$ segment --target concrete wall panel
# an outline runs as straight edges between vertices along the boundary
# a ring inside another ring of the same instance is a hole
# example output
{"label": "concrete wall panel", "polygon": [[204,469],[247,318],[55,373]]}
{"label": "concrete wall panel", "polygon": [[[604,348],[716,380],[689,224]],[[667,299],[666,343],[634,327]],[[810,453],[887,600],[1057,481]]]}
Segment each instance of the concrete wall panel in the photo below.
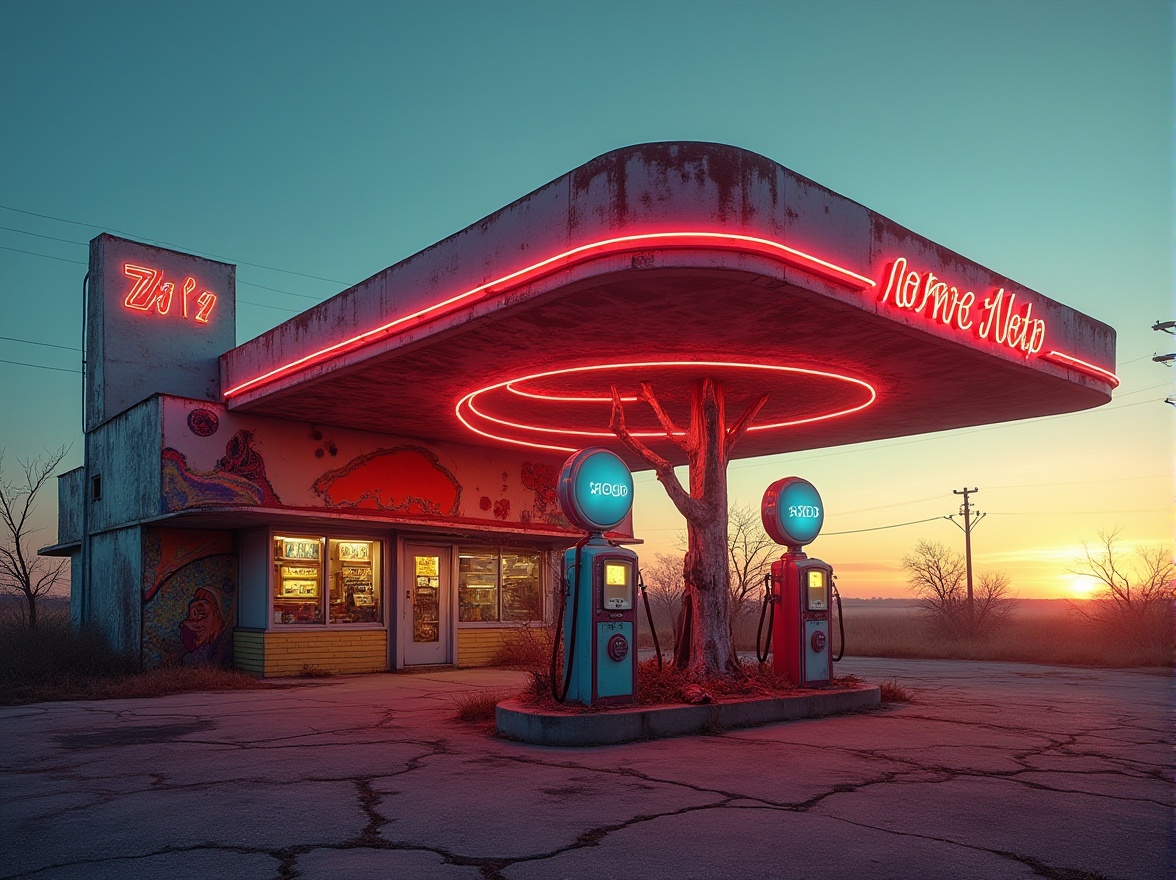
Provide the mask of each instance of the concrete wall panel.
{"label": "concrete wall panel", "polygon": [[140,658],[142,614],[141,591],[142,553],[139,527],[132,527],[109,531],[91,536],[88,562],[90,581],[87,623],[94,625],[103,633],[113,648]]}
{"label": "concrete wall panel", "polygon": [[[86,474],[91,534],[157,515],[160,511],[160,470],[158,464],[161,431],[160,398],[152,398],[109,420],[86,436]],[[101,481],[101,499],[93,499],[93,481],[97,476]]]}

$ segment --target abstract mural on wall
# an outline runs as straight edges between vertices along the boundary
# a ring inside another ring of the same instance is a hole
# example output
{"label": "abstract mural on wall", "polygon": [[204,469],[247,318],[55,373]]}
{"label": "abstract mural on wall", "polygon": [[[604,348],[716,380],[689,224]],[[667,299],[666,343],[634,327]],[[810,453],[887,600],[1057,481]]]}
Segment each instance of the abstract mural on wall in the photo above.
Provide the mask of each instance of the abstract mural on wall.
{"label": "abstract mural on wall", "polygon": [[231,532],[169,529],[143,529],[142,627],[142,664],[148,668],[170,665],[207,665],[228,667],[232,660],[232,630],[236,618],[237,560]]}
{"label": "abstract mural on wall", "polygon": [[520,511],[520,520],[524,522],[536,521],[566,527],[571,527],[559,505],[557,491],[557,483],[560,468],[555,465],[526,461],[521,466],[521,480],[523,487],[534,492],[534,500],[531,510]]}
{"label": "abstract mural on wall", "polygon": [[461,486],[456,476],[442,464],[433,452],[418,445],[405,445],[392,448],[382,448],[357,456],[342,467],[326,472],[313,483],[312,491],[332,507],[349,507],[428,516],[457,516],[460,512]]}
{"label": "abstract mural on wall", "polygon": [[556,498],[556,480],[563,460],[508,450],[489,451],[457,444],[439,444],[309,423],[296,423],[231,411],[210,402],[165,397],[161,473],[161,513],[220,507],[281,507],[299,509],[360,510],[389,518],[459,518],[536,529],[569,529]]}
{"label": "abstract mural on wall", "polygon": [[224,455],[217,460],[215,468],[210,471],[201,471],[190,468],[184,455],[174,448],[166,447],[161,452],[161,482],[162,508],[166,512],[192,508],[228,505],[277,506],[281,503],[266,474],[264,458],[253,446],[253,431],[242,429],[235,432],[226,445]]}

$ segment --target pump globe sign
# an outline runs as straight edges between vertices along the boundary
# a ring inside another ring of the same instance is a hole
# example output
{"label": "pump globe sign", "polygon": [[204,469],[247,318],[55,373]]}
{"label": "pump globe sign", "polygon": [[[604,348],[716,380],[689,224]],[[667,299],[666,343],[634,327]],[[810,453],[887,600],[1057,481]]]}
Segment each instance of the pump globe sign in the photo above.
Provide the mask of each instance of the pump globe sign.
{"label": "pump globe sign", "polygon": [[591,532],[601,532],[616,526],[627,516],[632,506],[633,480],[629,469],[617,455],[603,448],[593,447],[576,452],[566,461],[560,474],[557,490],[561,508],[573,526]]}
{"label": "pump globe sign", "polygon": [[819,534],[823,524],[824,510],[821,498],[815,487],[806,480],[794,476],[781,479],[772,484],[765,493],[761,507],[761,517],[766,532],[776,543],[789,547],[800,547],[811,543]]}

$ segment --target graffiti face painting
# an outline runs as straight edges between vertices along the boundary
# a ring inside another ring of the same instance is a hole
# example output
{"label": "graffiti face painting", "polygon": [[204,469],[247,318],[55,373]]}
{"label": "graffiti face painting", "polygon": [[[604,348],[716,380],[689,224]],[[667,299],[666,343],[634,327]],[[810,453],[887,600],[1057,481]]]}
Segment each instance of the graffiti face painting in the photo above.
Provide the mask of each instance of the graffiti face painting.
{"label": "graffiti face painting", "polygon": [[208,589],[198,588],[188,604],[188,614],[179,627],[181,639],[187,652],[182,661],[187,665],[217,664],[219,658],[221,638],[224,633],[225,625],[219,601]]}

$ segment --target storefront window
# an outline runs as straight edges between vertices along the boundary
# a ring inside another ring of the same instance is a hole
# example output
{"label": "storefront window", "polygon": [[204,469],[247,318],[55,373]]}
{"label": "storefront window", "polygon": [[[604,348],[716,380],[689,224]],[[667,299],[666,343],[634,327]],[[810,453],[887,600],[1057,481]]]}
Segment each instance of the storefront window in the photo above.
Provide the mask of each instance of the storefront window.
{"label": "storefront window", "polygon": [[329,543],[330,623],[377,623],[381,621],[379,584],[376,578],[379,546],[378,541],[338,540],[331,539]]}
{"label": "storefront window", "polygon": [[464,548],[459,551],[459,622],[509,622],[542,620],[542,607],[540,585],[541,555],[535,552],[525,551]]}
{"label": "storefront window", "polygon": [[274,599],[272,621],[276,624],[321,624],[378,623],[382,622],[379,571],[379,542],[370,540],[338,539],[305,535],[283,535],[274,537]]}

